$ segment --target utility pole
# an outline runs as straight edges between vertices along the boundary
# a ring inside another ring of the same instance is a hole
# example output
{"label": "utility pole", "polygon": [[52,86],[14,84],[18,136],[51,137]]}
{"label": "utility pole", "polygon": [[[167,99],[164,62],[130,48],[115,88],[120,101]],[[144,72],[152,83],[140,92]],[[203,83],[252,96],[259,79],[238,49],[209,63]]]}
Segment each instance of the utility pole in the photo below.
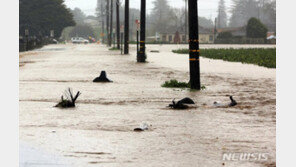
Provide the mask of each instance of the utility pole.
{"label": "utility pole", "polygon": [[109,36],[110,40],[109,42],[109,46],[110,48],[112,44],[113,32],[113,0],[110,0],[111,2],[110,6],[111,4],[110,9],[111,7],[110,14],[110,38]]}
{"label": "utility pole", "polygon": [[110,27],[109,20],[109,13],[110,15],[109,8],[109,0],[105,0],[107,1],[106,6],[106,20],[107,28],[106,26],[107,32],[107,44],[108,46],[110,42],[110,38],[109,34],[110,32],[109,31]]}
{"label": "utility pole", "polygon": [[125,22],[124,29],[125,27],[124,34],[124,54],[128,54],[129,52],[129,0],[125,0]]}
{"label": "utility pole", "polygon": [[120,36],[121,43],[120,41],[121,44],[121,48],[120,46],[121,52],[122,55],[123,53],[123,39],[124,33],[124,29],[123,24],[120,29],[120,33],[121,37]]}
{"label": "utility pole", "polygon": [[105,42],[104,37],[105,36],[104,33],[105,33],[104,30],[104,14],[103,10],[104,12],[103,6],[103,2],[105,1],[101,1],[101,16],[102,28],[101,32],[102,42],[103,44]]}
{"label": "utility pole", "polygon": [[215,18],[214,31],[214,44],[215,42],[216,38],[217,34],[216,36],[217,32],[217,17]]}
{"label": "utility pole", "polygon": [[141,9],[140,26],[140,50],[137,56],[137,62],[145,62],[146,58],[145,47],[145,37],[146,33],[145,35],[146,25],[146,0],[141,0]]}
{"label": "utility pole", "polygon": [[134,21],[134,13],[133,12],[132,17],[131,21],[132,19],[132,24],[130,29],[129,38],[132,42],[133,40],[133,31],[134,23],[133,25]]}
{"label": "utility pole", "polygon": [[137,44],[137,56],[139,53],[139,30],[137,28],[136,36],[137,34],[136,39],[137,43],[136,41]]}
{"label": "utility pole", "polygon": [[120,21],[119,10],[120,4],[119,0],[117,0],[116,5],[116,26],[117,40],[117,49],[120,49]]}
{"label": "utility pole", "polygon": [[198,4],[197,0],[189,0],[188,7],[189,5],[189,53],[190,73],[190,83],[191,89],[201,90],[200,77],[200,57],[199,42],[199,38],[198,19]]}
{"label": "utility pole", "polygon": [[25,29],[25,33],[26,43],[26,47],[25,51],[28,51],[29,49],[29,29]]}
{"label": "utility pole", "polygon": [[116,48],[117,48],[116,45],[116,29],[114,27],[113,32],[113,47]]}
{"label": "utility pole", "polygon": [[221,23],[221,9],[219,7],[218,12],[218,26],[216,27],[221,28],[222,28]]}
{"label": "utility pole", "polygon": [[188,42],[187,40],[188,28],[188,0],[185,0],[185,41]]}
{"label": "utility pole", "polygon": [[139,20],[136,20],[136,25],[137,29],[136,34],[137,48],[137,56],[139,53],[139,27],[140,29],[139,24],[140,26]]}

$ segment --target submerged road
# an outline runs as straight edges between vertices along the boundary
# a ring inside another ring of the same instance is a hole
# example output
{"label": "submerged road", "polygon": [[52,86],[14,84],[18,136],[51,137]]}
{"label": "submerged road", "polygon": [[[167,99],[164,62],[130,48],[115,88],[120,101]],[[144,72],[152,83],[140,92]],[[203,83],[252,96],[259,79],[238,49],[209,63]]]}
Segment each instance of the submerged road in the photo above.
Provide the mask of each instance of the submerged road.
{"label": "submerged road", "polygon": [[58,156],[54,154],[51,154],[39,149],[35,148],[31,146],[26,143],[21,143],[19,147],[19,167],[54,167],[52,166],[59,167],[70,167],[68,162],[62,157]]}
{"label": "submerged road", "polygon": [[[252,65],[220,61],[201,58],[201,83],[206,86],[206,91],[196,92],[183,89],[174,89],[162,88],[161,84],[170,79],[176,79],[182,81],[188,81],[188,56],[173,54],[170,50],[187,46],[177,45],[147,45],[148,63],[140,64],[136,63],[135,46],[131,47],[131,55],[122,55],[117,51],[110,51],[104,45],[68,45],[50,45],[41,49],[20,54],[19,93],[19,100],[20,140],[38,148],[36,153],[24,150],[29,154],[38,154],[45,151],[45,163],[52,156],[58,154],[62,161],[67,160],[71,164],[57,163],[63,165],[78,166],[131,167],[146,166],[175,166],[190,167],[194,166],[209,167],[217,166],[244,167],[275,167],[276,153],[276,83],[275,69],[269,69]],[[82,95],[78,99],[76,109],[60,109],[53,107],[60,99],[62,94],[69,86],[75,91],[81,91]],[[267,153],[268,160],[223,160],[223,153]],[[197,107],[186,110],[171,110],[166,107],[174,98],[179,99],[190,96],[196,103]],[[227,95],[233,95],[239,104],[232,108],[216,108],[212,106],[214,101],[229,102]],[[105,84],[93,83],[92,80],[99,75],[102,70],[106,70],[109,78],[115,82]],[[132,130],[143,123],[150,125],[149,130],[141,133]],[[238,45],[237,47],[275,47],[266,45],[258,46]],[[200,47],[230,47],[219,45],[203,45]],[[21,154],[22,162],[26,161],[27,157]],[[159,50],[159,53],[150,53],[151,50]]]}

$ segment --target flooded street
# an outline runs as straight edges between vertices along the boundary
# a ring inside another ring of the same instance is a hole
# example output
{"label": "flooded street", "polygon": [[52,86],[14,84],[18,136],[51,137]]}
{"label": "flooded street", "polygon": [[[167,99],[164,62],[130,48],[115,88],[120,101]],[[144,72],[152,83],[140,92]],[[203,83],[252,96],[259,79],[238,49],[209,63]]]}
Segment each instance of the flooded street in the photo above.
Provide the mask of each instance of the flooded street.
{"label": "flooded street", "polygon": [[[187,45],[147,45],[148,63],[140,64],[136,62],[136,45],[131,46],[130,55],[120,55],[120,51],[110,51],[104,45],[68,45],[49,45],[40,49],[20,54],[19,91],[19,112],[20,140],[33,145],[49,152],[63,157],[73,166],[82,167],[86,166],[123,167],[155,166],[188,167],[196,166],[203,167],[216,167],[220,166],[239,167],[275,167],[276,155],[276,70],[252,65],[201,58],[201,82],[207,89],[199,92],[183,89],[176,89],[162,88],[161,84],[168,80],[173,79],[187,82],[189,77],[189,70],[188,55],[173,54],[171,49],[187,48]],[[54,107],[60,99],[61,95],[70,86],[74,92],[79,91],[83,94],[78,99],[76,109],[60,109]],[[223,161],[223,153],[268,153],[268,161]],[[179,99],[190,96],[195,102],[197,107],[186,110],[172,110],[166,107],[174,98]],[[239,105],[232,108],[216,108],[212,106],[214,101],[229,102],[228,95],[233,95]],[[114,83],[92,83],[93,79],[99,76],[102,70],[106,70],[108,78]],[[143,123],[151,125],[148,131],[139,133],[132,130]],[[275,47],[272,45],[260,45],[256,46],[242,45],[230,45],[235,48],[246,47]],[[201,45],[201,49],[213,47],[225,48],[229,45]],[[150,50],[158,50],[160,53],[151,53]]]}

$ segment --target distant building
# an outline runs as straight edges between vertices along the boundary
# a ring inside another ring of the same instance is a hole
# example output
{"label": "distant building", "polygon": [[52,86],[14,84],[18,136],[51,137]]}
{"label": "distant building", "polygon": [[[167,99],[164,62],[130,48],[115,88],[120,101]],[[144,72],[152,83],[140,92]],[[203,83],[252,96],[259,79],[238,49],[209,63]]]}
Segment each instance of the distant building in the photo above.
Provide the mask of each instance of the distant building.
{"label": "distant building", "polygon": [[276,44],[276,36],[275,32],[267,32],[267,43],[272,44]]}
{"label": "distant building", "polygon": [[[186,35],[184,31],[172,31],[172,30],[170,31],[159,33],[159,38],[153,38],[155,39],[159,39],[159,42],[168,43],[176,43],[174,44],[181,43],[188,43],[189,36],[187,33]],[[205,44],[213,44],[214,42],[214,34],[212,29],[208,29],[200,26],[199,29],[199,42]]]}
{"label": "distant building", "polygon": [[222,28],[218,28],[216,31],[218,36],[219,33],[226,32],[230,32],[233,36],[240,37],[245,37],[246,35],[246,26],[242,26],[244,27],[234,27]]}
{"label": "distant building", "polygon": [[274,36],[275,38],[275,35],[276,37],[275,32],[267,32],[267,39],[273,37]]}
{"label": "distant building", "polygon": [[[215,39],[215,43],[220,44],[265,44],[266,42],[271,43],[276,43],[273,41],[268,42],[265,38],[248,38],[247,35],[246,26],[242,26],[244,27],[234,27],[220,28],[216,29],[216,35],[220,34],[218,33],[223,33],[227,32],[231,33],[233,37],[228,39],[221,39],[217,38]],[[270,34],[272,34],[271,32]],[[268,34],[267,35],[268,37]]]}

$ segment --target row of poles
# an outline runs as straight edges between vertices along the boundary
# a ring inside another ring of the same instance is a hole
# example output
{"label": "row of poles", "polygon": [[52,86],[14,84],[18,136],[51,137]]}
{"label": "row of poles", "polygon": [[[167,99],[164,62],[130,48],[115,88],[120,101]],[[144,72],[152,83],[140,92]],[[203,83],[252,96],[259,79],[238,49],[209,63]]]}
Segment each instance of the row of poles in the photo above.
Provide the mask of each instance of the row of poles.
{"label": "row of poles", "polygon": [[[190,77],[190,83],[191,89],[195,89],[199,90],[201,89],[200,78],[200,55],[199,42],[198,19],[198,9],[197,0],[188,0],[188,18],[185,22],[189,21],[189,53]],[[145,44],[146,32],[145,34],[146,28],[146,0],[141,0],[140,19],[140,47],[137,51],[137,62],[142,63],[146,61],[146,49]],[[107,0],[106,7],[106,20],[107,28],[108,44],[110,47],[112,43],[113,25],[113,0]],[[125,0],[125,5],[124,38],[124,54],[129,54],[129,0]],[[119,0],[116,0],[116,28],[117,44],[117,48],[120,49],[120,42],[122,39],[122,35],[120,38],[120,25],[119,10],[120,4]],[[102,20],[102,32],[104,29],[104,20]],[[103,11],[103,4],[101,7]],[[105,42],[104,39],[103,37],[103,42]]]}

